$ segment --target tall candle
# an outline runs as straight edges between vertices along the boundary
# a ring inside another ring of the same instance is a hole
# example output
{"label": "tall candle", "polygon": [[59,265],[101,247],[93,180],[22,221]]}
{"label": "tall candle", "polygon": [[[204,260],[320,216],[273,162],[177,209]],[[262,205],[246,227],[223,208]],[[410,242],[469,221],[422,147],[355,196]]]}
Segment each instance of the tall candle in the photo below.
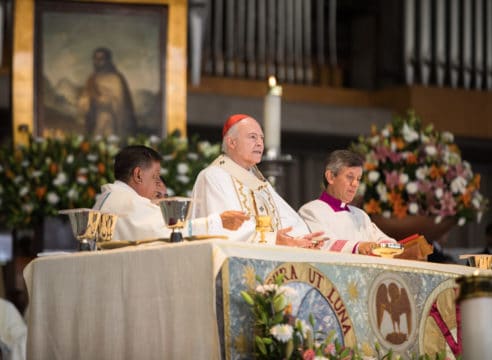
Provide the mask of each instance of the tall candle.
{"label": "tall candle", "polygon": [[270,76],[268,80],[269,88],[264,103],[264,130],[265,140],[266,158],[277,158],[280,154],[281,123],[281,103],[282,87],[278,85],[274,76]]}
{"label": "tall candle", "polygon": [[488,275],[481,275],[478,271],[476,274],[461,277],[456,280],[460,287],[459,295],[457,299],[461,314],[462,354],[462,359],[485,359],[490,358],[490,350],[492,347],[492,339],[489,334],[490,325],[492,322],[492,276]]}

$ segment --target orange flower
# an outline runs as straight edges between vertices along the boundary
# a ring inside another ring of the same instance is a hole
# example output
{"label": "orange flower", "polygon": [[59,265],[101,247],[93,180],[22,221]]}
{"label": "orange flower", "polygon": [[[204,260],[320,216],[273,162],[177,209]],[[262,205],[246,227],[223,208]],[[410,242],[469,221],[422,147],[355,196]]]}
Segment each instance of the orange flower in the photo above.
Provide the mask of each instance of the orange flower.
{"label": "orange flower", "polygon": [[393,209],[393,213],[395,217],[400,219],[406,217],[407,215],[407,213],[408,207],[404,205],[400,202],[395,204]]}
{"label": "orange flower", "polygon": [[441,175],[441,170],[433,164],[430,169],[429,172],[429,177],[432,179],[436,179],[440,177]]}
{"label": "orange flower", "polygon": [[471,202],[472,195],[470,191],[468,189],[465,193],[460,196],[460,198],[463,203],[466,207],[470,206]]}
{"label": "orange flower", "polygon": [[394,206],[398,204],[402,203],[402,201],[401,194],[394,191],[392,191],[388,193],[388,202]]}
{"label": "orange flower", "polygon": [[95,189],[91,186],[90,185],[87,189],[87,194],[90,199],[93,199],[95,197],[96,193]]}
{"label": "orange flower", "polygon": [[365,161],[364,166],[365,171],[368,171],[375,170],[377,167],[375,163],[366,162]]}
{"label": "orange flower", "polygon": [[45,186],[41,186],[43,187],[37,187],[35,191],[36,196],[40,201],[45,196],[47,191],[47,187]]}
{"label": "orange flower", "polygon": [[284,314],[287,315],[291,315],[292,313],[292,305],[290,302],[284,309]]}
{"label": "orange flower", "polygon": [[477,175],[476,173],[472,181],[472,182],[474,185],[476,189],[480,189],[481,175],[477,173]]}
{"label": "orange flower", "polygon": [[104,174],[106,170],[106,167],[104,163],[100,162],[99,164],[98,162],[98,171],[100,174]]}
{"label": "orange flower", "polygon": [[52,162],[49,166],[49,170],[50,174],[55,175],[58,171],[58,165],[56,163]]}
{"label": "orange flower", "polygon": [[395,143],[397,149],[401,150],[402,149],[405,147],[405,143],[402,138],[392,138],[392,142]]}
{"label": "orange flower", "polygon": [[370,199],[365,205],[364,203],[364,210],[369,214],[380,214],[381,212],[381,208],[379,202],[374,199]]}
{"label": "orange flower", "polygon": [[85,141],[81,143],[80,147],[82,151],[82,152],[87,153],[88,153],[90,149],[90,146],[89,142]]}
{"label": "orange flower", "polygon": [[415,154],[411,153],[409,153],[406,159],[407,164],[416,164],[417,162],[417,158]]}

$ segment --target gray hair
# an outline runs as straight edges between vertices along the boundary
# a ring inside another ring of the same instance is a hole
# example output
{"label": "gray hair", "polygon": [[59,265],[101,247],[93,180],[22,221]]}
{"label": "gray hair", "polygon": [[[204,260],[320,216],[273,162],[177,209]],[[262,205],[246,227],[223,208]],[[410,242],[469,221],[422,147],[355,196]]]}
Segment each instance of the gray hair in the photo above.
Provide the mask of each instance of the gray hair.
{"label": "gray hair", "polygon": [[325,169],[323,173],[323,184],[325,189],[328,185],[325,174],[327,170],[330,170],[334,176],[337,176],[341,169],[345,167],[363,167],[364,163],[364,159],[362,155],[358,153],[348,150],[335,150],[328,155],[325,162]]}
{"label": "gray hair", "polygon": [[238,128],[237,125],[244,120],[248,119],[246,118],[244,118],[233,125],[227,132],[224,136],[222,142],[221,149],[224,154],[228,154],[228,149],[226,141],[226,137],[237,137],[238,132]]}

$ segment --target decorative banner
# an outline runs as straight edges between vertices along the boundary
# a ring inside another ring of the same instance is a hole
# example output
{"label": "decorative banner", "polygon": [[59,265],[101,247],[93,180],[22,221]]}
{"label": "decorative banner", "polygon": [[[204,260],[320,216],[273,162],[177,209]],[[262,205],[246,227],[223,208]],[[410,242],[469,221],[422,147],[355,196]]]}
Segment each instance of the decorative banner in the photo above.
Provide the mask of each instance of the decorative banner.
{"label": "decorative banner", "polygon": [[454,298],[456,274],[401,267],[390,267],[380,264],[341,264],[280,262],[264,260],[229,257],[223,264],[217,283],[223,286],[217,286],[218,314],[221,331],[221,343],[224,359],[249,359],[253,357],[253,320],[250,308],[241,297],[240,291],[257,287],[256,276],[270,284],[279,273],[284,275],[284,285],[294,289],[295,296],[288,299],[292,301],[292,315],[307,321],[310,314],[314,317],[316,326],[326,333],[333,332],[338,342],[349,347],[357,347],[370,355],[375,355],[374,344],[379,343],[384,351],[391,349],[403,359],[425,353],[433,357],[436,352],[446,351],[448,358],[453,360],[461,351],[461,340],[457,330],[458,318]]}

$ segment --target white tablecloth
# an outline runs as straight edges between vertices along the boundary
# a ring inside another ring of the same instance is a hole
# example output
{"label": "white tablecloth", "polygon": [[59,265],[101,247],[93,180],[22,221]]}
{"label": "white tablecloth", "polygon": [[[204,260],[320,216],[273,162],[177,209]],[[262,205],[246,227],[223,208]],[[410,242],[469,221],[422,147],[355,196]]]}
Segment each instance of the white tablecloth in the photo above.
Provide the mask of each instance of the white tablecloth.
{"label": "white tablecloth", "polygon": [[26,267],[24,274],[29,294],[28,359],[215,359],[220,357],[215,301],[215,278],[224,260],[231,256],[282,261],[344,263],[378,263],[390,267],[394,266],[460,274],[470,274],[474,269],[462,266],[400,260],[290,248],[234,243],[222,240],[207,240],[198,242],[134,247],[96,252],[47,256],[35,259]]}

